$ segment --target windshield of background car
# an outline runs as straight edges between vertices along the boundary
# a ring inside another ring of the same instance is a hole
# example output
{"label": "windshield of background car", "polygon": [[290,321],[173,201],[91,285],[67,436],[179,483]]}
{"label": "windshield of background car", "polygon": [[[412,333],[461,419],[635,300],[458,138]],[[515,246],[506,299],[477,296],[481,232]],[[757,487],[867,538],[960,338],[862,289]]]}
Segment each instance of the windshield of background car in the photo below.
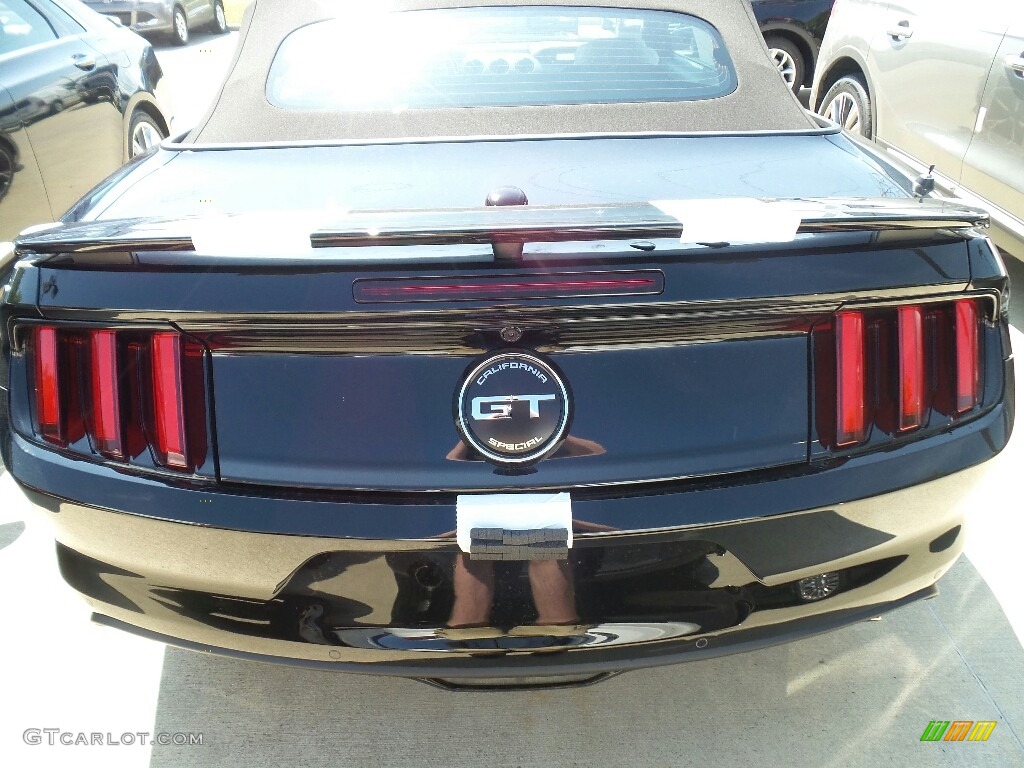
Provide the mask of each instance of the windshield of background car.
{"label": "windshield of background car", "polygon": [[701,19],[678,13],[592,7],[555,7],[520,6],[421,10],[396,13],[370,13],[309,24],[289,34],[276,53],[267,81],[267,98],[272,105],[286,109],[351,112],[449,108],[693,101],[720,97],[735,91],[737,83],[733,64],[716,29]]}

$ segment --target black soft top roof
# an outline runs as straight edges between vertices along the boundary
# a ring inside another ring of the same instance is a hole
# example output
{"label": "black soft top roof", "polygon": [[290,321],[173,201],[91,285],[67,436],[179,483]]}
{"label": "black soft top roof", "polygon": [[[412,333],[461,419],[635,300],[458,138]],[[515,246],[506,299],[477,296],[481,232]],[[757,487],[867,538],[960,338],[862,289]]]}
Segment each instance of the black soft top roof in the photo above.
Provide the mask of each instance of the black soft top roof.
{"label": "black soft top roof", "polygon": [[394,140],[424,138],[660,132],[667,133],[798,131],[817,128],[771,63],[748,0],[456,0],[373,0],[376,8],[395,11],[443,8],[522,5],[582,6],[673,11],[692,15],[710,22],[721,34],[735,67],[739,87],[728,96],[698,101],[425,109],[390,112],[346,112],[287,110],[273,106],[266,98],[266,84],[270,67],[283,40],[297,28],[343,15],[348,8],[365,7],[365,0],[255,0],[247,12],[234,59],[225,82],[208,113],[185,139],[185,143],[258,143],[308,141]]}

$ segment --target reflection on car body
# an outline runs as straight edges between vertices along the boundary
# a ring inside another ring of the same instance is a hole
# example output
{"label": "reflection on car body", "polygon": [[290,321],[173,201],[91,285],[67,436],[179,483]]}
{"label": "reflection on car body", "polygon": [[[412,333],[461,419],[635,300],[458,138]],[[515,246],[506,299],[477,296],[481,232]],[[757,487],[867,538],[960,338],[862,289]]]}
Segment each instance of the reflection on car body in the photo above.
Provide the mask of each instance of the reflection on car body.
{"label": "reflection on car body", "polygon": [[186,138],[164,144],[90,193],[56,227],[19,238],[14,275],[0,304],[10,405],[0,444],[14,480],[54,524],[61,572],[104,623],[185,647],[280,663],[431,679],[450,688],[593,681],[622,670],[737,652],[822,632],[928,597],[962,551],[966,500],[1013,429],[1013,368],[1008,339],[1006,272],[986,234],[984,211],[914,192],[914,183],[880,153],[803,110],[768,58],[748,1],[644,0],[598,8],[500,0],[441,0],[356,9],[339,19],[332,5],[256,0],[243,30],[237,60],[214,107]]}
{"label": "reflection on car body", "polygon": [[25,227],[52,221],[100,181],[137,153],[136,135],[144,125],[161,137],[168,135],[168,119],[156,97],[163,75],[149,44],[73,0],[37,4],[34,0],[0,0],[0,20],[4,25],[4,35],[0,42],[0,181],[4,186],[0,208],[0,241],[10,240]]}

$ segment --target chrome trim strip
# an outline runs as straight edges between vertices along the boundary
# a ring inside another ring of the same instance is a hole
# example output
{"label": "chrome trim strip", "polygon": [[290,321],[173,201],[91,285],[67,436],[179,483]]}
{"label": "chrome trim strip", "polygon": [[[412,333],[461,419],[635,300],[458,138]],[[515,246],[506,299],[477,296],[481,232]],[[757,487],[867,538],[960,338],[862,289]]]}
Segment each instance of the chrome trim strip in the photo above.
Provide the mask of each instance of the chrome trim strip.
{"label": "chrome trim strip", "polygon": [[728,340],[805,334],[815,322],[842,308],[871,309],[909,303],[925,304],[974,297],[986,299],[991,305],[990,321],[998,321],[998,295],[992,289],[975,290],[963,282],[946,285],[772,299],[573,306],[520,306],[404,311],[399,317],[370,312],[260,315],[160,311],[158,317],[148,312],[47,308],[47,320],[19,319],[19,327],[42,323],[80,325],[95,322],[118,328],[166,328],[168,323],[201,341],[216,355],[291,354],[448,354],[477,355],[489,351],[480,332],[496,332],[513,322],[528,336],[539,334],[530,348],[544,354],[621,348],[654,348]]}
{"label": "chrome trim strip", "polygon": [[[313,233],[310,239],[313,248],[341,247],[482,244],[497,242],[543,242],[603,239],[612,240],[639,238],[682,238],[686,224],[649,203],[623,203],[594,206],[516,206],[426,210],[354,212],[336,229],[325,228]],[[799,214],[801,221],[797,234],[863,231],[955,229],[986,226],[988,213],[953,201],[922,200],[801,198],[797,199],[767,199],[762,201],[788,215]]]}
{"label": "chrome trim strip", "polygon": [[[342,215],[338,225],[323,227],[309,235],[310,248],[381,246],[488,244],[495,242],[538,242],[646,238],[681,238],[686,224],[649,202],[574,206],[514,206],[455,209],[426,209],[354,212]],[[801,219],[796,234],[896,231],[954,230],[988,226],[988,213],[952,200],[931,199],[843,198],[770,198],[759,201],[785,216]],[[115,219],[73,223],[20,237],[14,242],[17,253],[121,253],[133,251],[195,251],[193,234],[216,225],[222,238],[249,232],[248,227],[264,225],[241,217],[228,217],[224,223],[204,217],[170,219],[148,218]]]}
{"label": "chrome trim strip", "polygon": [[456,136],[430,136],[399,138],[356,139],[329,141],[318,140],[218,143],[186,143],[187,133],[163,141],[160,146],[164,150],[178,152],[207,151],[224,151],[321,147],[366,146],[418,144],[504,142],[567,140],[728,137],[821,136],[841,133],[841,127],[831,124],[825,124],[818,118],[819,128],[784,130],[742,131],[680,131],[676,132],[656,131],[528,134]]}
{"label": "chrome trim strip", "polygon": [[[908,299],[903,297],[883,299],[878,299],[871,301],[853,301],[843,304],[842,309],[872,309],[903,305],[908,303],[919,304],[931,304],[941,302],[948,302],[955,297],[947,294]],[[985,289],[976,291],[965,292],[961,295],[957,295],[955,299],[964,299],[975,298],[987,300],[990,306],[988,321],[994,323],[998,321],[1000,310],[1000,293],[993,289]]]}
{"label": "chrome trim strip", "polygon": [[[932,174],[935,178],[939,189],[951,198],[962,201],[966,204],[987,211],[993,224],[1004,229],[1015,238],[1024,243],[1024,220],[980,195],[973,192],[949,177],[936,170],[932,170]],[[878,143],[883,147],[887,153],[920,173],[928,173],[929,167],[897,148],[879,139]]]}

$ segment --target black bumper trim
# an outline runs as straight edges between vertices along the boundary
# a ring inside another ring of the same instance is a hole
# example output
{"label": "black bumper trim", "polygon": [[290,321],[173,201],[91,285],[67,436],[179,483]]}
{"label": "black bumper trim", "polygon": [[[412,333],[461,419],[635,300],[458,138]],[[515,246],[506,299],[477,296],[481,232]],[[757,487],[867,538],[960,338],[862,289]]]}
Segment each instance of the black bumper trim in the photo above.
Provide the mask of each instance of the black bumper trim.
{"label": "black bumper trim", "polygon": [[97,623],[180,648],[239,659],[321,670],[429,679],[520,678],[596,675],[712,658],[764,648],[812,636],[865,620],[918,601],[937,596],[938,588],[933,585],[894,601],[816,615],[790,621],[785,624],[727,631],[719,635],[664,642],[580,651],[548,652],[527,655],[473,656],[448,659],[398,660],[376,663],[336,662],[284,657],[221,648],[180,639],[137,627],[95,612],[91,618]]}

